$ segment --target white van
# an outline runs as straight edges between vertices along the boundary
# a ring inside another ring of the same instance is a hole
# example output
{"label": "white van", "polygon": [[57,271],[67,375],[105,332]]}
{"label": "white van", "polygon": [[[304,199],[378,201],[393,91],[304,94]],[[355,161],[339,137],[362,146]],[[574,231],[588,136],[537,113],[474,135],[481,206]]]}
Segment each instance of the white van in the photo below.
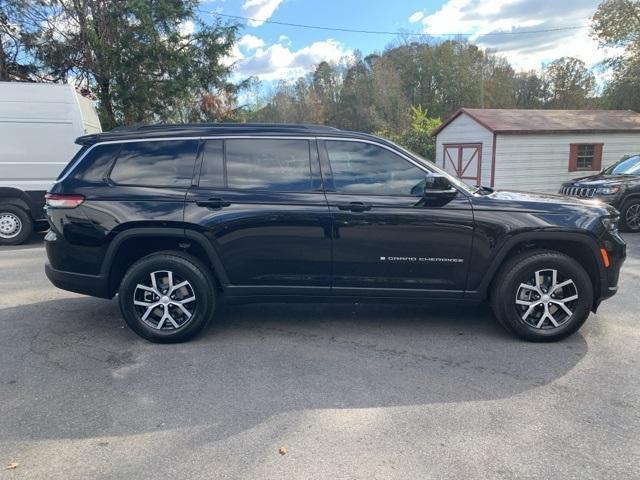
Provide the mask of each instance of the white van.
{"label": "white van", "polygon": [[78,136],[101,131],[99,119],[91,101],[77,93],[73,86],[64,84],[25,83],[17,82],[0,82],[0,245],[14,245],[24,242],[34,229],[47,229],[43,209],[45,192],[80,147],[73,142]]}

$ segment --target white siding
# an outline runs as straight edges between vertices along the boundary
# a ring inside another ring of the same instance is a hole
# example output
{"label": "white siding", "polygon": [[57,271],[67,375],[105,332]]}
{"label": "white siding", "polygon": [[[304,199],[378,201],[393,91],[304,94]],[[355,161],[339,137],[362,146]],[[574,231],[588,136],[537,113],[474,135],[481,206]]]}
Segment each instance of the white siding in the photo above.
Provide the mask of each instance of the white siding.
{"label": "white siding", "polygon": [[598,172],[592,171],[568,171],[570,143],[603,143],[602,168],[618,161],[624,154],[640,153],[640,133],[602,133],[600,134],[530,134],[522,135],[498,134],[496,143],[495,188],[556,193],[562,183],[574,178],[590,175]]}
{"label": "white siding", "polygon": [[450,143],[482,143],[481,184],[489,186],[491,181],[491,165],[493,137],[493,133],[478,123],[466,114],[462,113],[448,125],[437,135],[436,142],[436,166],[443,167],[443,145]]}

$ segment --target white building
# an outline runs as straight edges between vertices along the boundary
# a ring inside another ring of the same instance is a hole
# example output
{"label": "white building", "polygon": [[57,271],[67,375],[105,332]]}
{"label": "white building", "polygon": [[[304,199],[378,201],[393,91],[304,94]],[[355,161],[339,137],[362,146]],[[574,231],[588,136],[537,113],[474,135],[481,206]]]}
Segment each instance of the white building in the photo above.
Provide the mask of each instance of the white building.
{"label": "white building", "polygon": [[508,109],[472,109],[462,108],[446,120],[434,133],[436,137],[436,164],[472,185],[480,184],[501,189],[547,192],[557,192],[562,183],[576,177],[591,175],[619,160],[622,156],[640,153],[640,114],[630,111],[592,110],[530,110]]}

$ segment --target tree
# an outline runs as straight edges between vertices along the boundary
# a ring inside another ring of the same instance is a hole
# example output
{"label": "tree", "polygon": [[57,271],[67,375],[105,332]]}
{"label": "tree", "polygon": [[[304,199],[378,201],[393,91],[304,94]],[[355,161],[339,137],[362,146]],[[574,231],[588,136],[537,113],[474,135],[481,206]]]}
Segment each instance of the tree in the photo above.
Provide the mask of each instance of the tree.
{"label": "tree", "polygon": [[357,51],[355,58],[348,66],[345,73],[340,92],[336,122],[336,126],[347,129],[369,132],[374,131],[379,125],[374,106],[373,81],[370,68]]}
{"label": "tree", "polygon": [[583,108],[587,104],[589,97],[593,94],[595,85],[595,76],[586,66],[582,60],[572,57],[562,57],[548,65],[544,72],[544,76],[549,86],[550,98],[547,106],[554,108],[570,109]]}
{"label": "tree", "polygon": [[376,112],[374,116],[377,128],[392,129],[399,131],[405,130],[409,125],[410,121],[410,117],[409,113],[410,107],[403,90],[402,80],[398,72],[389,58],[384,56],[375,58],[375,60],[370,56],[367,62],[370,66],[372,81],[372,95],[373,107]]}
{"label": "tree", "polygon": [[616,47],[620,54],[608,59],[606,63],[613,69],[613,78],[604,91],[605,105],[616,108],[640,110],[640,59],[640,1],[624,0],[606,0],[598,8],[592,19],[592,33],[599,41],[602,46]]}
{"label": "tree", "polygon": [[341,81],[339,72],[336,66],[332,65],[325,61],[323,61],[318,64],[311,77],[312,87],[318,100],[319,100],[323,122],[334,123],[336,118],[336,108],[339,97]]}
{"label": "tree", "polygon": [[193,120],[215,120],[227,115],[238,87],[227,81],[231,66],[224,62],[236,38],[237,26],[218,22],[208,26],[197,20],[194,13],[197,0],[123,0],[106,2],[102,0],[48,0],[37,12],[43,27],[37,39],[31,43],[32,52],[46,75],[54,81],[70,81],[93,92],[98,99],[99,111],[103,127],[108,129],[116,125],[158,121]]}
{"label": "tree", "polygon": [[0,81],[32,81],[37,80],[37,68],[33,59],[29,54],[29,44],[33,36],[41,30],[41,25],[29,16],[34,5],[40,5],[40,1],[16,0],[0,0]]}
{"label": "tree", "polygon": [[481,82],[481,96],[480,107],[485,108],[510,108],[514,106],[516,102],[516,98],[514,85],[515,73],[508,61],[503,57],[498,56],[490,52],[484,52],[483,68]]}
{"label": "tree", "polygon": [[393,141],[418,154],[431,161],[435,160],[435,138],[432,133],[443,121],[439,118],[428,117],[428,111],[420,106],[412,106],[409,113],[411,118],[411,122],[409,128],[399,132],[396,130],[384,130],[377,132],[380,136],[388,138]]}
{"label": "tree", "polygon": [[549,99],[548,84],[540,77],[536,71],[530,71],[528,72],[520,72],[515,75],[513,80],[514,84],[515,105],[519,108],[541,108]]}

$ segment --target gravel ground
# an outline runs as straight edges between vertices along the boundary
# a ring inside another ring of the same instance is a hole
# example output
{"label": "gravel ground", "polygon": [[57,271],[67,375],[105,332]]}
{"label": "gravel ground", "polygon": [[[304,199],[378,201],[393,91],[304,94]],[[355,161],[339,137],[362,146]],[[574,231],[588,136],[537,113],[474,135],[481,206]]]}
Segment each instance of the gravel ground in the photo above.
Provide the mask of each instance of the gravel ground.
{"label": "gravel ground", "polygon": [[40,235],[25,246],[0,250],[0,463],[18,462],[14,470],[0,470],[0,479],[183,478],[292,478],[363,479],[496,478],[585,479],[640,478],[640,352],[640,236],[628,236],[629,256],[623,270],[620,293],[593,315],[579,333],[557,344],[530,344],[513,339],[496,324],[486,307],[461,309],[426,306],[300,305],[277,304],[223,307],[212,326],[198,340],[182,345],[155,345],[142,341],[125,327],[115,301],[84,297],[53,288],[42,273],[45,256]]}

